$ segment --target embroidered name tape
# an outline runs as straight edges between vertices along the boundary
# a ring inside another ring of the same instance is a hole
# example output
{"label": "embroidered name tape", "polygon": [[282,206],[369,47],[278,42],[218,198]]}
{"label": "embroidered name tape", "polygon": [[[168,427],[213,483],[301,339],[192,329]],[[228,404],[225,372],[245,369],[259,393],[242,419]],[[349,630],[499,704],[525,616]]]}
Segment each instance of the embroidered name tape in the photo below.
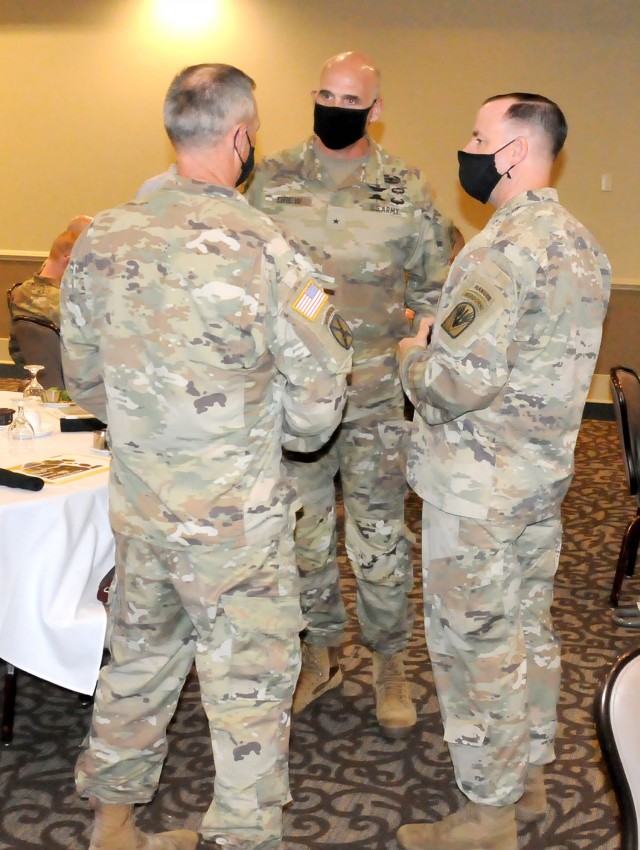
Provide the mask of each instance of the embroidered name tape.
{"label": "embroidered name tape", "polygon": [[312,278],[306,285],[302,292],[298,295],[291,308],[308,319],[313,321],[318,315],[328,300],[328,296],[321,287],[318,286]]}
{"label": "embroidered name tape", "polygon": [[292,196],[279,195],[273,199],[276,204],[286,204],[298,206],[312,206],[312,200],[310,197]]}

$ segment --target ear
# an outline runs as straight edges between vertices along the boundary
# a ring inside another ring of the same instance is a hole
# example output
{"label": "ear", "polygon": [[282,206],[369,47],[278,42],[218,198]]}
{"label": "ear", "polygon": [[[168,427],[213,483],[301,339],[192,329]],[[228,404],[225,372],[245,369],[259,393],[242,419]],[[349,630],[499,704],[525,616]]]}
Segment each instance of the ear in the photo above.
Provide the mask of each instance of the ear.
{"label": "ear", "polygon": [[373,122],[380,120],[383,110],[383,101],[379,96],[373,105],[368,117],[368,123]]}
{"label": "ear", "polygon": [[242,139],[244,136],[243,130],[246,128],[246,124],[240,122],[235,124],[230,128],[228,132],[228,136],[234,149],[238,149],[242,143]]}
{"label": "ear", "polygon": [[512,145],[511,158],[513,165],[517,164],[526,158],[529,146],[528,141],[525,136],[517,136]]}

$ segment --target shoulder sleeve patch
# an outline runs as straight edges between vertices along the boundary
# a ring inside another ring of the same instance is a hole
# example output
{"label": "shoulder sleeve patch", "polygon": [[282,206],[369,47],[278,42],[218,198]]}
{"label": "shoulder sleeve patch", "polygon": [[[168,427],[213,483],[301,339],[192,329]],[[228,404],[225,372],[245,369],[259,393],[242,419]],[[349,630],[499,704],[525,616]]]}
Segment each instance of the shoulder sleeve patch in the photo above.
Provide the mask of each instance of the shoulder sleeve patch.
{"label": "shoulder sleeve patch", "polygon": [[442,323],[441,328],[454,340],[463,334],[494,307],[503,307],[504,299],[500,292],[487,284],[476,283],[462,292],[454,307]]}
{"label": "shoulder sleeve patch", "polygon": [[350,328],[344,319],[336,312],[335,307],[327,312],[327,322],[329,329],[337,343],[344,349],[350,349],[353,339],[353,335]]}
{"label": "shoulder sleeve patch", "polygon": [[328,299],[328,295],[324,291],[322,287],[317,284],[315,280],[311,277],[307,282],[301,292],[298,293],[290,308],[291,309],[313,322],[320,314]]}

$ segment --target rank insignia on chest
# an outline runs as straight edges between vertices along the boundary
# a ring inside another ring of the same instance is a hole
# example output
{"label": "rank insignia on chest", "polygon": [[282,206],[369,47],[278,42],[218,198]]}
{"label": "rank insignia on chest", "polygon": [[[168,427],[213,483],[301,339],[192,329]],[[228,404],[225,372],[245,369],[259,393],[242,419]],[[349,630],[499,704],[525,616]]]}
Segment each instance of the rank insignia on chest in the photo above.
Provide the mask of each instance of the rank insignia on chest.
{"label": "rank insignia on chest", "polygon": [[296,298],[292,305],[292,309],[311,321],[315,320],[318,315],[328,300],[328,296],[318,284],[311,278]]}

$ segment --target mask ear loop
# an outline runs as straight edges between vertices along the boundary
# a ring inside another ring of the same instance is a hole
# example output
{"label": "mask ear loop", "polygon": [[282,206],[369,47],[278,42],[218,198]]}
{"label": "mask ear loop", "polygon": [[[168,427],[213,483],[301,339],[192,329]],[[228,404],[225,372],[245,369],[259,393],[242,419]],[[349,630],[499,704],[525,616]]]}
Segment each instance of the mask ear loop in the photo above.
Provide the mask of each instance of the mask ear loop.
{"label": "mask ear loop", "polygon": [[[514,163],[508,170],[501,175],[501,178],[505,176],[509,179],[511,179],[510,171],[514,168],[517,163]],[[495,150],[494,155],[503,150],[515,141],[516,141],[517,137],[504,145],[496,151]]]}
{"label": "mask ear loop", "polygon": [[233,144],[234,150],[240,159],[241,163],[243,161],[237,147],[237,138],[239,131],[239,127],[234,136]]}

